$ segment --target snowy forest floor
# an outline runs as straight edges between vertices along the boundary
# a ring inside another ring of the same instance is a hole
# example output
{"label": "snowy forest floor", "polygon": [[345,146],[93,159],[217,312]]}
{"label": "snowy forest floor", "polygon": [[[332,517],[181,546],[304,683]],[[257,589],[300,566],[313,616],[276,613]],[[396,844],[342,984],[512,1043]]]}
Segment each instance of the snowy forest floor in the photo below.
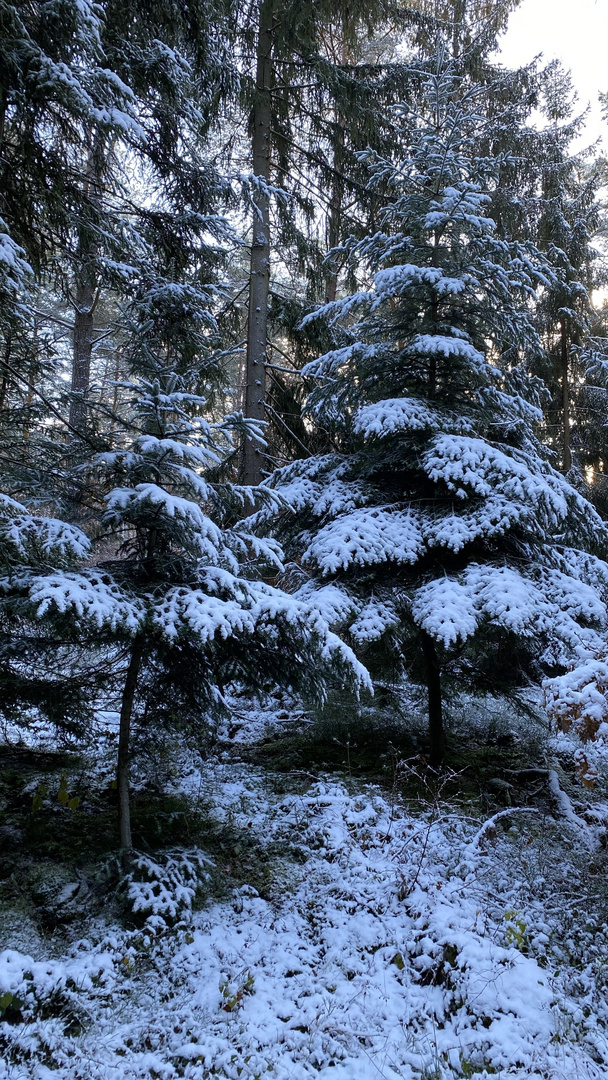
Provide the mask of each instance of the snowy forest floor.
{"label": "snowy forest floor", "polygon": [[4,810],[0,841],[0,1080],[112,1080],[203,1078],[296,1080],[323,1075],[332,1080],[441,1080],[456,1077],[529,1077],[595,1080],[608,1076],[608,858],[605,853],[608,818],[608,768],[599,763],[597,784],[588,790],[576,779],[574,749],[567,737],[549,738],[541,720],[516,720],[506,708],[489,722],[484,707],[465,702],[453,723],[451,766],[436,776],[416,753],[415,733],[379,730],[364,717],[313,724],[287,707],[259,708],[237,700],[234,716],[209,754],[157,745],[141,754],[134,786],[134,827],[139,854],[132,884],[117,889],[113,773],[116,738],[112,713],[103,715],[95,745],[79,755],[43,745],[5,744],[0,755],[0,804]]}

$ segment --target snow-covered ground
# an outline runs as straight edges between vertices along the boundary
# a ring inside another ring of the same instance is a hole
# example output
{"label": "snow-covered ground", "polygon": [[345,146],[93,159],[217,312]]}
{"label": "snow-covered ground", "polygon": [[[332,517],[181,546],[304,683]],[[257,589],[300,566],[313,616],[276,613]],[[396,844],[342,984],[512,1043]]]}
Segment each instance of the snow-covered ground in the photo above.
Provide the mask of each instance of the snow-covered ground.
{"label": "snow-covered ground", "polygon": [[509,809],[491,827],[438,797],[408,808],[398,783],[393,794],[348,778],[325,775],[280,785],[257,765],[218,758],[181,782],[197,800],[211,801],[219,828],[224,823],[233,837],[228,859],[238,862],[248,834],[265,856],[252,884],[239,885],[228,899],[191,902],[197,874],[204,894],[207,875],[226,873],[226,866],[211,866],[204,852],[190,850],[141,861],[131,899],[151,914],[140,930],[113,928],[67,947],[63,955],[34,959],[12,949],[0,954],[0,1007],[5,1009],[0,1080],[131,1080],[149,1078],[302,1080],[322,1075],[331,1080],[443,1080],[457,1076],[599,1080],[608,1076],[608,937],[602,921],[608,897],[589,868],[597,858],[577,822]]}

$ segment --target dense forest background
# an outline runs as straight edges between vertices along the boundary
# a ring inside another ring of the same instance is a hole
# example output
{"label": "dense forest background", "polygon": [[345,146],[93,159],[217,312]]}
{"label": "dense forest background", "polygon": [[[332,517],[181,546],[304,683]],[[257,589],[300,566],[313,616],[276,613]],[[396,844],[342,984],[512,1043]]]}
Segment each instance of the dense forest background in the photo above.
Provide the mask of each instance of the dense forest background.
{"label": "dense forest background", "polygon": [[[606,162],[595,147],[573,151],[585,125],[568,72],[556,61],[508,71],[496,50],[517,0],[206,0],[50,1],[0,4],[0,566],[1,874],[6,896],[0,934],[0,1079],[96,1076],[305,1077],[329,1068],[345,1077],[562,1076],[601,1077],[606,1061],[603,948],[608,726],[608,354]],[[353,955],[327,982],[317,1013],[296,997],[280,1012],[290,976],[259,961],[226,960],[215,938],[230,894],[232,934],[263,934],[299,860],[319,886],[295,899],[284,968],[303,975],[294,957],[301,941],[309,979],[330,962],[324,936],[340,924]],[[197,965],[210,964],[220,990],[169,1032],[168,1016]],[[348,985],[361,985],[363,955],[385,961],[392,989],[382,1005],[377,970],[349,1005]],[[154,970],[165,988],[158,1028],[147,1017]],[[138,1034],[113,1018],[114,995],[140,1015]],[[346,929],[369,882],[370,927]],[[279,1019],[261,1013],[255,978],[268,981]],[[291,1031],[276,1057],[266,1028]],[[453,894],[441,910],[428,896],[444,887]],[[352,884],[338,897],[333,864]],[[89,1038],[103,1029],[108,1037],[98,1054]],[[506,969],[513,985],[491,999]],[[327,1001],[338,987],[335,1031]]]}

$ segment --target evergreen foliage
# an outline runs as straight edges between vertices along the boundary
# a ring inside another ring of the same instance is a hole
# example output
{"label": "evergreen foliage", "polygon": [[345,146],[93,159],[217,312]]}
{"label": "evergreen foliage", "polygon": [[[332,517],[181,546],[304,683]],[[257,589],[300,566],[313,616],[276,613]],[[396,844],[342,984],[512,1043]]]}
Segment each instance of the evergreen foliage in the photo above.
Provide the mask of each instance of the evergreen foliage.
{"label": "evergreen foliage", "polygon": [[[4,713],[14,719],[42,715],[67,730],[82,732],[102,694],[121,699],[121,819],[128,824],[129,725],[205,727],[232,684],[260,691],[279,684],[322,698],[332,678],[366,684],[350,645],[373,670],[427,685],[435,763],[442,754],[442,680],[485,689],[561,675],[573,656],[603,656],[604,523],[584,499],[575,473],[566,481],[554,467],[560,388],[563,433],[572,431],[582,464],[602,468],[605,365],[600,329],[589,352],[590,289],[601,280],[592,238],[601,221],[596,195],[601,173],[568,153],[573,132],[567,80],[558,68],[504,72],[488,58],[513,3],[322,4],[228,3],[93,5],[64,0],[42,6],[4,5],[0,88],[0,434],[4,559],[2,593]],[[244,308],[249,316],[248,364],[254,335],[257,414],[239,413]],[[242,445],[278,471],[261,486],[233,484]],[[259,539],[261,523],[270,535],[283,532],[295,562],[283,580],[300,582],[295,596],[276,587],[284,566],[276,539]],[[525,121],[541,99],[551,127],[538,133]],[[584,432],[585,408],[601,419]]]}
{"label": "evergreen foliage", "polygon": [[442,755],[440,668],[466,685],[493,689],[505,678],[521,685],[546,665],[561,663],[569,650],[597,647],[606,614],[600,594],[607,566],[587,553],[606,543],[603,523],[587,501],[556,472],[536,433],[542,421],[542,386],[529,372],[542,350],[530,316],[539,289],[551,289],[555,276],[530,243],[500,239],[488,211],[501,160],[479,155],[490,121],[477,108],[478,88],[439,57],[426,78],[419,108],[404,106],[393,111],[401,132],[399,151],[391,159],[368,153],[371,181],[391,188],[379,231],[356,246],[369,271],[370,287],[320,309],[316,316],[341,324],[343,344],[308,365],[304,372],[317,380],[306,405],[309,416],[331,432],[336,452],[297,462],[278,472],[271,481],[298,515],[293,543],[309,578],[299,591],[342,626],[369,661],[390,658],[397,669],[427,683],[434,762]]}
{"label": "evergreen foliage", "polygon": [[593,325],[591,291],[602,283],[599,252],[592,242],[600,221],[598,194],[601,177],[599,170],[588,162],[589,154],[569,154],[568,148],[575,134],[580,133],[581,117],[572,118],[573,92],[569,75],[555,62],[544,73],[544,110],[551,125],[545,135],[545,151],[541,174],[540,211],[537,226],[538,242],[553,267],[553,281],[544,291],[539,309],[540,324],[546,345],[547,360],[542,375],[553,399],[545,411],[549,440],[558,450],[563,468],[567,473],[573,464],[573,451],[586,443],[584,418],[579,431],[577,408],[582,371],[578,353],[588,339]]}
{"label": "evergreen foliage", "polygon": [[[45,656],[56,664],[66,641],[79,650],[81,681],[88,663],[103,670],[106,687],[122,682],[118,777],[122,848],[126,869],[130,861],[131,842],[128,793],[128,761],[131,722],[135,714],[141,723],[204,728],[224,704],[224,690],[229,685],[248,686],[256,693],[283,685],[322,699],[328,679],[348,676],[363,684],[368,676],[347,647],[330,632],[317,610],[266,583],[262,574],[281,565],[278,545],[253,537],[242,519],[242,507],[251,497],[250,490],[211,482],[204,476],[232,452],[231,432],[247,427],[239,414],[209,421],[209,401],[200,394],[201,365],[193,364],[191,327],[206,323],[208,332],[216,329],[210,313],[203,319],[197,307],[202,293],[170,283],[163,288],[158,281],[133,305],[132,378],[123,388],[131,405],[115,444],[92,459],[90,466],[98,473],[97,498],[106,492],[100,507],[98,537],[104,554],[82,565],[48,566],[48,561],[28,565],[24,536],[51,555],[58,546],[63,557],[87,554],[88,542],[79,532],[56,522],[34,526],[18,516],[5,527],[19,537],[22,565],[5,579],[4,606],[7,616],[44,626]],[[213,389],[212,375],[220,376],[222,353],[214,354],[211,336],[205,351],[206,383]],[[23,650],[10,658],[18,669],[24,660]],[[267,492],[267,502],[276,506],[276,497]],[[17,505],[6,500],[7,513]]]}

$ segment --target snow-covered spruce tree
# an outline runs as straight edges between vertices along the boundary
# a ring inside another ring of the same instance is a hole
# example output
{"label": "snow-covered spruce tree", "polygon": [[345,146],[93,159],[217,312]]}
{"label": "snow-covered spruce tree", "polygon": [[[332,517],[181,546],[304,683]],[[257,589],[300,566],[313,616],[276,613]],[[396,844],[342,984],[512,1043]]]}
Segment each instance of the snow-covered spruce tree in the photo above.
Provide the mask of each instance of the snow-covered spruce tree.
{"label": "snow-covered spruce tree", "polygon": [[597,648],[606,612],[599,594],[608,568],[588,551],[606,541],[606,529],[593,508],[559,474],[533,432],[543,417],[538,404],[541,384],[526,373],[540,346],[530,318],[538,287],[549,279],[532,246],[498,239],[487,211],[500,162],[475,156],[475,143],[488,145],[487,119],[476,108],[476,87],[438,61],[436,73],[427,75],[419,111],[395,109],[395,121],[404,120],[394,159],[370,154],[371,184],[382,183],[390,192],[379,232],[358,244],[356,254],[368,264],[371,288],[319,309],[316,317],[342,325],[343,344],[303,369],[316,382],[307,402],[308,417],[331,433],[336,452],[299,461],[275,473],[269,482],[298,514],[285,523],[307,579],[298,592],[344,627],[369,666],[386,659],[427,687],[431,761],[438,764],[443,754],[442,674],[458,677],[461,685],[489,690],[538,677],[544,665],[559,665],[569,652]]}
{"label": "snow-covered spruce tree", "polygon": [[[144,724],[207,726],[210,716],[224,708],[224,689],[232,683],[259,691],[279,684],[323,698],[326,681],[334,676],[365,682],[368,676],[348,647],[332,634],[315,608],[271,586],[261,578],[266,568],[281,561],[276,544],[253,537],[242,520],[242,502],[250,497],[249,490],[210,482],[204,475],[232,451],[231,432],[243,430],[240,415],[209,422],[209,402],[192,384],[200,384],[200,369],[182,374],[168,366],[160,326],[189,315],[201,322],[201,314],[192,311],[192,290],[173,283],[155,284],[134,303],[132,311],[133,357],[139,357],[137,370],[123,391],[130,395],[130,408],[116,447],[98,455],[91,466],[106,494],[100,520],[103,559],[75,569],[23,568],[6,587],[6,604],[18,605],[23,618],[43,625],[47,642],[75,641],[97,668],[107,663],[106,684],[119,684],[120,720],[117,773],[121,849],[124,869],[130,868],[132,847],[129,805],[129,749],[133,718]],[[208,376],[213,364],[207,355]]]}

